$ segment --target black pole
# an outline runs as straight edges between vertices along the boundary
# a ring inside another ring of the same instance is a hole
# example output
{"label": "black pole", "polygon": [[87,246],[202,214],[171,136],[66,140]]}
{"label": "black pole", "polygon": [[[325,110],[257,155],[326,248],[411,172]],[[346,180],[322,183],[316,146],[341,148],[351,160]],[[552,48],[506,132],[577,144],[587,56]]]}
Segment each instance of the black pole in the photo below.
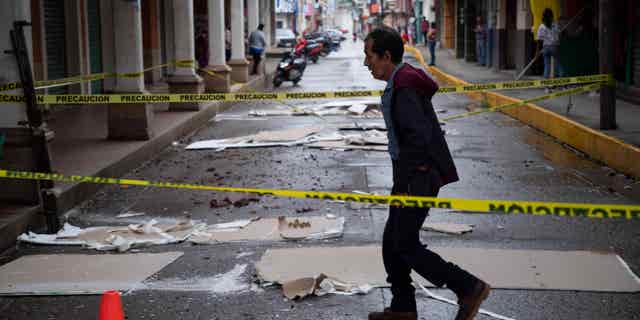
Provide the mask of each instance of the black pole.
{"label": "black pole", "polygon": [[[11,39],[13,50],[6,53],[12,53],[16,58],[18,68],[24,96],[27,107],[27,123],[32,132],[32,149],[36,171],[48,173],[52,172],[51,158],[49,153],[48,142],[53,135],[52,131],[48,130],[44,122],[42,112],[38,105],[26,41],[24,34],[24,27],[32,25],[26,21],[15,21],[13,25],[14,29],[10,31]],[[50,233],[55,233],[59,230],[58,211],[58,193],[54,188],[54,181],[40,180],[39,185],[41,198],[42,210],[45,216],[47,223],[47,231]]]}
{"label": "black pole", "polygon": [[[614,13],[614,0],[600,0],[599,3],[599,59],[600,73],[605,74],[613,74],[614,69],[613,40],[615,32]],[[600,94],[600,129],[605,130],[612,130],[617,128],[616,119],[616,115],[615,80],[612,81],[602,86]]]}

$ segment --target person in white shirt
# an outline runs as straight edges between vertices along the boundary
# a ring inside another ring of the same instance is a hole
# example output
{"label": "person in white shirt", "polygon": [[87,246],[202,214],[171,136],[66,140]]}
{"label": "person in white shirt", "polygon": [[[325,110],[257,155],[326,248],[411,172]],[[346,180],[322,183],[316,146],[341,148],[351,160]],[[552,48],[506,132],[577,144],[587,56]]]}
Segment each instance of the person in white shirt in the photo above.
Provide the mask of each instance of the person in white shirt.
{"label": "person in white shirt", "polygon": [[559,38],[560,34],[558,24],[553,22],[554,18],[552,9],[546,8],[543,12],[542,22],[539,27],[537,32],[538,44],[538,50],[541,48],[544,61],[544,78],[549,78],[551,74],[551,60],[553,57],[554,69],[554,77],[563,77],[563,69],[559,60]]}
{"label": "person in white shirt", "polygon": [[264,26],[261,22],[257,28],[257,29],[250,33],[248,41],[249,43],[250,54],[253,56],[253,68],[251,74],[258,74],[258,66],[260,65],[261,57],[266,47],[265,36],[263,32]]}

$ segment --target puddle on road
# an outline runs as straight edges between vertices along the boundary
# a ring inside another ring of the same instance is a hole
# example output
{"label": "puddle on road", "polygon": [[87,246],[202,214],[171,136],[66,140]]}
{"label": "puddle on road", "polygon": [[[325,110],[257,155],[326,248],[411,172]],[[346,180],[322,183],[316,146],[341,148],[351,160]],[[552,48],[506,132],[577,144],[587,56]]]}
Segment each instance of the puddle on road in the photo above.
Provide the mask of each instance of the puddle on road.
{"label": "puddle on road", "polygon": [[622,174],[595,161],[587,158],[578,151],[576,151],[552,138],[534,130],[529,130],[525,137],[525,142],[532,146],[543,154],[544,158],[556,165],[556,169],[564,170],[563,174],[568,174],[593,187],[604,189],[611,193],[615,192],[635,200],[640,200],[640,184]]}

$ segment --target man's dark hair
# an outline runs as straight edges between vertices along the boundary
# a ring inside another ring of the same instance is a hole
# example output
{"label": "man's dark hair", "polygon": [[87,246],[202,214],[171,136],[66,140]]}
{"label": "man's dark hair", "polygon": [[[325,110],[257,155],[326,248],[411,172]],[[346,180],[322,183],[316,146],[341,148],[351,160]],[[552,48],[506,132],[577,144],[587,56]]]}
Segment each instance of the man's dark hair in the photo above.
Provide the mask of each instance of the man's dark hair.
{"label": "man's dark hair", "polygon": [[543,12],[542,22],[543,22],[546,27],[551,28],[552,23],[553,21],[553,17],[554,15],[552,9],[548,8],[545,8]]}
{"label": "man's dark hair", "polygon": [[264,24],[260,23],[257,28],[257,29],[262,31],[264,28]]}
{"label": "man's dark hair", "polygon": [[387,27],[381,27],[370,32],[365,39],[365,42],[372,39],[372,51],[380,57],[384,56],[385,51],[389,52],[391,56],[391,61],[395,64],[401,63],[404,52],[404,45],[401,37],[399,33],[391,28]]}

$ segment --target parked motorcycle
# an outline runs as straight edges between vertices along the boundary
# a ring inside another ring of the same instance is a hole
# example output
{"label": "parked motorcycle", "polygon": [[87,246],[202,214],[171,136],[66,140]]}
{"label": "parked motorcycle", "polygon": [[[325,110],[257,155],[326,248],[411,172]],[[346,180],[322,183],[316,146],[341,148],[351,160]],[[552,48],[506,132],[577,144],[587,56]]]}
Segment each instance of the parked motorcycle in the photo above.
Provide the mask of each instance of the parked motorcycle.
{"label": "parked motorcycle", "polygon": [[317,63],[321,54],[322,48],[323,48],[322,44],[317,43],[313,40],[306,40],[305,38],[301,38],[298,42],[294,48],[294,55],[298,57],[305,55],[309,61],[310,59],[313,63]]}
{"label": "parked motorcycle", "polygon": [[293,52],[288,53],[287,52],[278,65],[275,75],[273,79],[273,83],[274,87],[278,87],[285,81],[291,81],[295,86],[301,79],[303,74],[306,67],[306,55],[297,55],[294,50]]}

